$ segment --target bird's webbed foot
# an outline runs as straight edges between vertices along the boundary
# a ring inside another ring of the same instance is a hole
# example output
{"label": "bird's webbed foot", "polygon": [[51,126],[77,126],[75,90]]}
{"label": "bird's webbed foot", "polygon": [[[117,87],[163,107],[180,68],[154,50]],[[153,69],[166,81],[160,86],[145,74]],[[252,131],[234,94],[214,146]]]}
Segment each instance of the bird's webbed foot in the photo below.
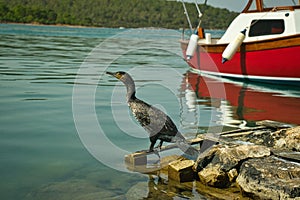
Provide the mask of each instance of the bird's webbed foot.
{"label": "bird's webbed foot", "polygon": [[160,158],[161,158],[159,154],[160,150],[160,147],[159,149],[155,148],[155,150],[154,148],[152,152],[158,156],[160,160]]}
{"label": "bird's webbed foot", "polygon": [[161,140],[160,142],[155,148],[160,151],[162,147],[163,141]]}
{"label": "bird's webbed foot", "polygon": [[146,153],[153,153],[159,157],[160,159],[159,151],[160,153],[160,149],[156,148],[151,148],[147,150]]}

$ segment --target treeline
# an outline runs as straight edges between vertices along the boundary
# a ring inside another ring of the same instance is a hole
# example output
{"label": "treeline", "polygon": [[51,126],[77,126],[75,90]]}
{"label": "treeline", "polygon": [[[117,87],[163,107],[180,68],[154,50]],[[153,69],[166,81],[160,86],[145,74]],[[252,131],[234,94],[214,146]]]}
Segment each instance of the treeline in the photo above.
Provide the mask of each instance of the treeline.
{"label": "treeline", "polygon": [[[0,0],[0,22],[5,23],[13,22],[18,23],[58,24],[79,25],[88,26],[111,27],[153,27],[176,28],[188,27],[181,2],[162,0]],[[225,29],[237,14],[226,9],[215,8],[205,5],[200,5],[201,10],[204,14],[202,18],[202,26],[207,29]],[[187,8],[190,15],[193,26],[198,25],[197,12],[194,4],[187,3]]]}

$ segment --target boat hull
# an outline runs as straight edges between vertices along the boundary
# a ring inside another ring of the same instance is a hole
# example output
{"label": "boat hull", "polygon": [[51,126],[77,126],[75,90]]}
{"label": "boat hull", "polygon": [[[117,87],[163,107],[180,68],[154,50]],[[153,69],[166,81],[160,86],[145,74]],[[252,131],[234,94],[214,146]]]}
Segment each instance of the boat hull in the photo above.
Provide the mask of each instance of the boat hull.
{"label": "boat hull", "polygon": [[[231,60],[223,64],[222,63],[222,54],[228,44],[198,44],[197,49],[192,59],[187,62],[192,68],[201,72],[213,75],[217,75],[227,77],[264,81],[296,84],[300,84],[300,35],[294,35],[294,36],[279,38],[256,42],[243,43]],[[181,40],[181,47],[185,58],[186,49],[188,44],[188,41]]]}

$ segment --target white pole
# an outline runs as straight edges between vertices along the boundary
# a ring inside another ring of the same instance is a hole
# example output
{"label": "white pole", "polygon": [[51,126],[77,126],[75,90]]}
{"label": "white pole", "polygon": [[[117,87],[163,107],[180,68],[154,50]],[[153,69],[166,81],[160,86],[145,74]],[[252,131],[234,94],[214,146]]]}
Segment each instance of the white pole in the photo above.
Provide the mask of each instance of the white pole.
{"label": "white pole", "polygon": [[197,0],[194,0],[194,2],[198,12],[198,17],[201,18],[202,16],[202,14],[198,5]]}
{"label": "white pole", "polygon": [[191,22],[186,8],[184,1],[182,0],[183,8],[184,8],[184,12],[187,18],[191,31],[192,33],[193,31],[193,30]]}

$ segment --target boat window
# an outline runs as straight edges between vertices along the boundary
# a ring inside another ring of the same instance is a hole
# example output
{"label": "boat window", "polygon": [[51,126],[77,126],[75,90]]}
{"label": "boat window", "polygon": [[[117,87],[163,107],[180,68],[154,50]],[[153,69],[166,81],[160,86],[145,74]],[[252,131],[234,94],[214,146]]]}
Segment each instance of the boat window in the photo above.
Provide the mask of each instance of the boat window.
{"label": "boat window", "polygon": [[250,37],[266,35],[280,34],[284,32],[285,27],[284,24],[284,20],[280,19],[281,20],[253,20],[251,24],[252,24],[250,28],[249,35]]}

